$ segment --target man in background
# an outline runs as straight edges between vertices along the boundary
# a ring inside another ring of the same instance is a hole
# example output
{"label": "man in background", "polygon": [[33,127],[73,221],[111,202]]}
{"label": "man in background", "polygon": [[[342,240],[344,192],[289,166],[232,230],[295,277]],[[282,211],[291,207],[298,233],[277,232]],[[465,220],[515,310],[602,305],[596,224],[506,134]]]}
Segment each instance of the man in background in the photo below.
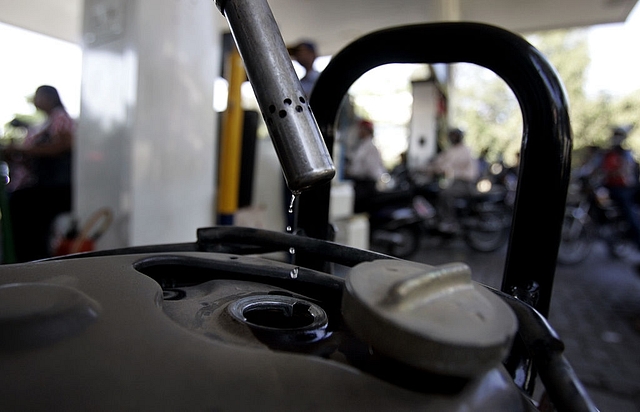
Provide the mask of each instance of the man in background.
{"label": "man in background", "polygon": [[317,52],[315,44],[316,43],[306,40],[287,48],[292,59],[297,61],[306,71],[304,76],[300,80],[302,87],[308,98],[311,94],[313,88],[320,74],[314,67],[314,64],[317,57]]}
{"label": "man in background", "polygon": [[458,227],[455,210],[455,200],[462,197],[468,197],[474,192],[479,173],[479,167],[477,159],[473,156],[471,150],[464,142],[464,134],[462,130],[455,128],[448,131],[450,146],[440,153],[427,167],[428,172],[443,177],[443,187],[438,196],[437,209],[441,216],[439,230],[446,233],[457,231]]}
{"label": "man in background", "polygon": [[355,199],[354,212],[359,213],[367,210],[372,205],[377,194],[377,183],[387,171],[383,163],[381,155],[378,149],[373,142],[374,134],[374,127],[372,122],[364,119],[359,121],[358,126],[358,140],[347,154],[345,173],[345,178],[354,181]]}

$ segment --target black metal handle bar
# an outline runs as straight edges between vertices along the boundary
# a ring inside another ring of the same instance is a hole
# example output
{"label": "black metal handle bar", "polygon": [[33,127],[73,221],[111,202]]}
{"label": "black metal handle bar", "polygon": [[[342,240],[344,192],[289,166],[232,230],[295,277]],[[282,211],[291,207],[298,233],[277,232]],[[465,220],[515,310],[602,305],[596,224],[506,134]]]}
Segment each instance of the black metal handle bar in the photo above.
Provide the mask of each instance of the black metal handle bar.
{"label": "black metal handle bar", "polygon": [[[477,23],[435,23],[397,27],[374,32],[351,43],[332,59],[317,81],[310,102],[328,148],[332,150],[335,138],[335,125],[340,103],[351,85],[363,74],[373,68],[390,63],[473,63],[493,71],[505,81],[518,99],[523,117],[523,130],[519,176],[514,213],[501,290],[511,295],[528,296],[531,304],[544,316],[548,314],[567,190],[570,176],[571,136],[567,100],[563,86],[556,72],[541,53],[520,36],[496,27]],[[329,212],[330,184],[325,184],[305,193],[299,200],[296,225],[308,236],[327,240],[329,231]],[[319,262],[312,257],[299,254],[297,262],[305,266],[316,266]]]}
{"label": "black metal handle bar", "polygon": [[294,248],[296,252],[306,253],[329,263],[334,263],[348,267],[352,267],[360,263],[383,259],[397,259],[394,257],[376,252],[350,247],[335,243],[290,233],[285,233],[247,227],[229,226],[218,226],[197,229],[197,242],[136,246],[117,249],[103,250],[66,255],[50,258],[46,260],[58,260],[138,254],[188,252],[210,252],[243,255],[253,254],[257,255],[289,251]]}
{"label": "black metal handle bar", "polygon": [[[534,362],[549,397],[553,402],[554,407],[559,411],[586,412],[599,411],[585,390],[568,361],[563,355],[564,345],[553,329],[542,315],[530,306],[515,297],[487,287],[503,299],[512,309],[518,318],[519,328],[519,335],[526,347],[529,356]],[[533,382],[522,382],[522,388],[533,396]],[[526,379],[535,379],[534,374],[529,374]],[[528,367],[523,367],[523,371],[526,375]]]}

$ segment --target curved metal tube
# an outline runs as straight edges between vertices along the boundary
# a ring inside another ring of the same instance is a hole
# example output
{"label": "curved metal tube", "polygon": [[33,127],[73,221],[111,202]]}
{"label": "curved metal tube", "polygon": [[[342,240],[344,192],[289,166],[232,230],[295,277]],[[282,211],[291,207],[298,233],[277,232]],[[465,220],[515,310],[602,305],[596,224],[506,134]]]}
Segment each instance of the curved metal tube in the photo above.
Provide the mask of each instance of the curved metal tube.
{"label": "curved metal tube", "polygon": [[[544,317],[548,314],[570,170],[571,134],[565,91],[555,71],[543,55],[521,37],[500,28],[478,23],[436,23],[398,27],[374,32],[353,42],[334,57],[319,78],[311,97],[311,104],[329,150],[333,147],[337,114],[342,99],[351,85],[363,74],[373,68],[390,63],[448,63],[465,62],[477,64],[493,71],[505,81],[513,91],[520,104],[524,125],[516,202],[502,286],[504,292],[512,294],[534,289],[531,285],[537,285],[536,302],[530,302]],[[300,196],[297,220],[298,228],[311,237],[326,239],[329,232],[328,220],[330,185],[325,184]]]}

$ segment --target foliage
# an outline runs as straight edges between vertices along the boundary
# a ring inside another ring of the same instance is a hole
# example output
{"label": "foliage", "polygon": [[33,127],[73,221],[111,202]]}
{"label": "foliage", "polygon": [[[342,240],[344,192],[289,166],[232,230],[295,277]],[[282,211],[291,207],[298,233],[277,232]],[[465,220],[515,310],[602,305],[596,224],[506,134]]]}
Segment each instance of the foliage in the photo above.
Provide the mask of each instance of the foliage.
{"label": "foliage", "polygon": [[2,133],[0,135],[0,144],[4,145],[9,144],[10,140],[14,143],[19,142],[27,136],[27,128],[33,126],[37,125],[43,122],[45,118],[43,112],[37,111],[33,114],[18,114],[9,122],[4,125]]}
{"label": "foliage", "polygon": [[483,68],[468,64],[458,64],[454,67],[456,83],[449,95],[450,126],[459,127],[465,131],[465,140],[475,151],[477,156],[484,152],[488,160],[493,161],[505,159],[508,163],[513,163],[520,146],[522,131],[522,119],[518,103],[510,88],[499,78],[494,74]]}
{"label": "foliage", "polygon": [[[557,71],[566,90],[569,101],[569,109],[574,139],[574,149],[578,150],[589,145],[605,146],[610,135],[612,127],[620,125],[629,126],[638,126],[640,110],[640,93],[631,91],[626,96],[614,96],[602,94],[595,96],[588,96],[585,92],[586,75],[590,62],[586,31],[582,29],[552,31],[534,34],[528,37],[528,41],[544,54]],[[485,69],[470,65],[456,65],[456,80],[450,93],[450,120],[452,125],[464,128],[467,133],[467,140],[479,155],[486,148],[489,161],[504,158],[507,163],[513,163],[520,148],[522,129],[522,120],[520,110],[515,97],[508,86],[497,76]],[[627,142],[635,152],[640,154],[640,127],[633,127]]]}

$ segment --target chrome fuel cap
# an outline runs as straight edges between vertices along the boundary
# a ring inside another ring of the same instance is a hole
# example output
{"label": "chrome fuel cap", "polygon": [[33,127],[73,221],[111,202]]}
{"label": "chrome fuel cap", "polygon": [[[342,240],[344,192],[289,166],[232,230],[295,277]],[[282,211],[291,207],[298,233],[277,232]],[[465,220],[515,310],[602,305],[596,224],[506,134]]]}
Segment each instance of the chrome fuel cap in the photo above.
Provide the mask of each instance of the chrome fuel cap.
{"label": "chrome fuel cap", "polygon": [[453,263],[435,267],[412,262],[391,260],[380,260],[356,265],[346,278],[346,292],[343,296],[342,311],[345,320],[354,333],[376,350],[398,361],[420,369],[449,376],[472,377],[498,366],[508,353],[517,329],[517,319],[508,305],[486,288],[472,281],[470,268],[462,263]]}

